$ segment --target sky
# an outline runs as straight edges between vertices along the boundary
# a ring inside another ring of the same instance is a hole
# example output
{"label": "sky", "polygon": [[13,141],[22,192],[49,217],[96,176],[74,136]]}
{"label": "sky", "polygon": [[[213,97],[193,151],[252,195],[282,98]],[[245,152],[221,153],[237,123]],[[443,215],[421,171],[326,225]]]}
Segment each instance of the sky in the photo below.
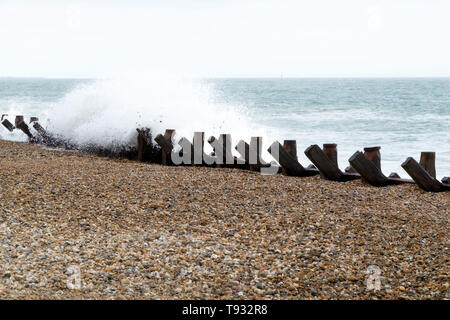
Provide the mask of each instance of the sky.
{"label": "sky", "polygon": [[342,0],[338,1],[324,0],[305,1],[299,0],[184,0],[146,1],[140,0],[42,1],[0,0],[0,77],[24,77],[89,78],[108,77],[126,73],[142,72],[169,73],[197,77],[450,77],[450,42],[447,37],[450,30],[450,1],[428,0]]}

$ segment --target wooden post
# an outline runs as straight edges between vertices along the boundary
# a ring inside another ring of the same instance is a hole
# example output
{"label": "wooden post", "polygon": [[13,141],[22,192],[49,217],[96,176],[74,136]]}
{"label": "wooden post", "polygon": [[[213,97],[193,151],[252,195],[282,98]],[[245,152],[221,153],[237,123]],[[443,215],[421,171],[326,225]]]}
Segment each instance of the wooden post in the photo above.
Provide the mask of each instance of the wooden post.
{"label": "wooden post", "polygon": [[[375,162],[364,155],[358,151],[350,157],[349,161],[351,165],[361,176],[365,181],[374,186],[385,186],[391,183],[389,180],[381,171],[380,167],[377,166],[376,161]],[[370,152],[376,152],[376,150],[370,150]],[[376,158],[376,155],[373,157]]]}
{"label": "wooden post", "polygon": [[7,119],[5,119],[2,121],[2,125],[11,132],[15,129],[14,125]]}
{"label": "wooden post", "polygon": [[[364,148],[364,155],[366,158],[370,160],[381,170],[381,158],[379,150],[382,147],[376,146],[378,147],[368,147]],[[357,173],[357,170],[350,165],[351,166],[346,167],[344,171],[347,173]]]}
{"label": "wooden post", "polygon": [[435,161],[435,152],[421,152],[421,155],[419,164],[434,178],[436,178]]}
{"label": "wooden post", "polygon": [[347,174],[342,172],[334,161],[331,160],[318,145],[312,145],[306,149],[304,153],[323,175],[326,179],[334,181],[340,181],[342,182],[357,179],[360,177],[358,174]]}
{"label": "wooden post", "polygon": [[46,131],[39,123],[40,122],[34,122],[33,124],[33,128],[36,130],[41,137],[42,138],[41,141],[45,144],[47,144],[56,145],[57,141],[53,137],[49,135]]}
{"label": "wooden post", "polygon": [[143,128],[139,129],[136,129],[138,133],[137,141],[138,147],[138,154],[137,158],[139,162],[144,160],[144,156],[147,152],[145,151],[149,150],[148,147],[152,143],[152,139],[150,131],[150,128]]}
{"label": "wooden post", "polygon": [[401,179],[395,172],[388,177],[383,174],[381,170],[374,162],[370,160],[361,152],[357,151],[349,160],[351,165],[361,176],[362,180],[374,186],[381,187],[381,186],[394,185],[408,183],[413,183],[413,181],[406,179]]}
{"label": "wooden post", "polygon": [[[283,144],[283,148],[292,158],[293,159],[298,162],[297,148],[296,141],[297,140],[284,140]],[[286,165],[282,165],[282,173],[286,175],[292,175],[293,173],[291,169],[289,173]],[[280,160],[282,157],[281,153],[283,153],[281,149],[279,145],[279,150],[280,156],[279,154]],[[271,149],[272,149],[270,146],[269,151],[269,153]],[[279,160],[280,164],[282,163]],[[300,171],[302,171],[301,168]]]}
{"label": "wooden post", "polygon": [[39,120],[38,117],[30,117],[30,123],[29,121],[30,124],[34,122],[37,122]]}
{"label": "wooden post", "polygon": [[296,140],[284,140],[283,145],[283,147],[285,150],[287,152],[296,160],[298,161],[297,148]]}
{"label": "wooden post", "polygon": [[323,150],[326,155],[338,166],[337,146],[337,144],[333,143],[332,143],[328,143],[330,144],[323,144]]}
{"label": "wooden post", "polygon": [[[337,148],[337,144],[333,143],[326,143],[328,144],[323,144],[323,148],[322,149],[323,151],[332,162],[335,163],[338,168]],[[322,178],[326,178],[325,177],[322,172],[321,174],[320,174]]]}
{"label": "wooden post", "polygon": [[334,162],[330,160],[328,156],[323,152],[318,145],[312,145],[306,149],[305,152],[306,155],[310,160],[319,170],[322,176],[330,180],[339,181],[342,177],[342,173]]}
{"label": "wooden post", "polygon": [[24,116],[20,115],[17,115],[15,118],[15,127],[18,127],[18,124],[23,121],[24,121]]}
{"label": "wooden post", "polygon": [[[268,152],[272,154],[273,151],[278,149],[278,159],[275,154],[274,156],[281,166],[283,174],[290,176],[310,176],[315,175],[319,173],[317,169],[307,169],[302,166],[297,160],[296,153],[296,148],[294,149],[291,144],[290,152],[283,146],[277,141],[276,141],[268,148]],[[283,145],[287,145],[285,140]],[[287,141],[293,141],[292,139]]]}
{"label": "wooden post", "polygon": [[155,140],[161,148],[161,152],[162,152],[161,156],[161,161],[163,165],[170,165],[172,164],[171,159],[171,155],[170,155],[173,148],[173,138],[175,134],[175,130],[173,129],[166,129],[164,136],[160,134],[156,137],[155,136]]}
{"label": "wooden post", "polygon": [[411,157],[408,157],[402,165],[401,165],[404,169],[413,179],[420,188],[426,191],[430,191],[435,192],[443,191],[446,187],[445,185],[441,184],[438,180],[433,177],[415,160]]}
{"label": "wooden post", "polygon": [[145,130],[142,128],[140,129],[136,129],[138,133],[137,140],[137,144],[138,152],[137,159],[138,161],[142,161],[143,157],[144,141],[143,135],[142,131]]}
{"label": "wooden post", "polygon": [[33,140],[33,136],[30,131],[28,125],[24,122],[24,118],[22,115],[18,115],[15,119],[15,127],[19,129],[27,135],[30,140]]}
{"label": "wooden post", "polygon": [[166,129],[165,132],[164,137],[170,141],[171,143],[173,139],[175,134],[175,129]]}
{"label": "wooden post", "polygon": [[380,151],[378,151],[382,148],[379,146],[375,146],[377,147],[368,147],[364,148],[364,156],[369,160],[373,162],[377,168],[381,170],[381,158]]}

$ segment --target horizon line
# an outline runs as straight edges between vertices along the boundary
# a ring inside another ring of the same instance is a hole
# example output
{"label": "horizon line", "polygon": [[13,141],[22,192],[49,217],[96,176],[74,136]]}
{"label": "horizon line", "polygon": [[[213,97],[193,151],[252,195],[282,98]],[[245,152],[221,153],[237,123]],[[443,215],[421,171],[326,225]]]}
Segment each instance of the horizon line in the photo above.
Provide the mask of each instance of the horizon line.
{"label": "horizon line", "polygon": [[[450,78],[450,74],[449,76],[218,76],[196,77],[192,77],[180,75],[182,77],[197,79],[426,79],[441,79]],[[97,77],[63,77],[41,76],[0,76],[0,79],[34,79],[57,80],[90,80],[113,79],[118,78],[113,76]]]}

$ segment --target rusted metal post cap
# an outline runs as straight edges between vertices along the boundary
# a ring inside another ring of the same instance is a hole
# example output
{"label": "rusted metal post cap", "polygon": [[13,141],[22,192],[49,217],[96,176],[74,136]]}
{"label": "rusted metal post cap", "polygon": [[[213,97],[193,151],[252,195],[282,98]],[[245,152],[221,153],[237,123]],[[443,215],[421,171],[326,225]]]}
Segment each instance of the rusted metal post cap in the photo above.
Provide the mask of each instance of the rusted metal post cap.
{"label": "rusted metal post cap", "polygon": [[30,122],[29,123],[35,122],[39,120],[39,118],[37,117],[30,117]]}
{"label": "rusted metal post cap", "polygon": [[443,177],[442,182],[443,183],[450,184],[450,177]]}
{"label": "rusted metal post cap", "polygon": [[323,144],[323,148],[336,148],[337,146],[337,144],[335,143],[325,143],[327,144]]}

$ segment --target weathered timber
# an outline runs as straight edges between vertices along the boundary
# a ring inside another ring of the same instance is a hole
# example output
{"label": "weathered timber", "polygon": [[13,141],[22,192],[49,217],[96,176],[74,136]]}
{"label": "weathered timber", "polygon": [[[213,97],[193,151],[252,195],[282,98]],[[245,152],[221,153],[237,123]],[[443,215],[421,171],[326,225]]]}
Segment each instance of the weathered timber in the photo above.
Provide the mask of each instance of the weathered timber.
{"label": "weathered timber", "polygon": [[39,121],[39,118],[37,117],[30,117],[30,121],[29,124],[31,124],[31,123]]}
{"label": "weathered timber", "polygon": [[175,134],[175,130],[171,129],[166,129],[164,136],[160,134],[154,139],[161,148],[161,163],[164,165],[173,165],[173,163],[171,160],[171,154],[173,147],[173,138]]}
{"label": "weathered timber", "polygon": [[11,132],[15,129],[14,125],[7,119],[5,119],[2,121],[2,125]]}
{"label": "weathered timber", "polygon": [[363,153],[357,151],[350,157],[349,161],[351,165],[361,176],[365,181],[374,186],[380,187],[381,186],[385,186],[390,184],[389,179],[382,173],[380,168],[373,162],[365,157]]}
{"label": "weathered timber", "polygon": [[304,153],[315,166],[323,175],[324,178],[329,180],[343,182],[358,179],[361,177],[357,174],[349,173],[345,173],[341,171],[335,162],[329,158],[321,148],[317,145],[312,145],[306,149]]}
{"label": "weathered timber", "polygon": [[155,140],[158,144],[163,150],[171,151],[173,147],[173,145],[172,141],[170,141],[165,137],[161,134],[160,134],[155,137]]}
{"label": "weathered timber", "polygon": [[142,128],[140,129],[136,129],[138,133],[137,140],[137,157],[138,161],[143,161],[145,157],[143,156],[146,152],[148,147],[151,143],[152,137],[151,138],[150,128]]}
{"label": "weathered timber", "polygon": [[174,130],[176,129],[166,129],[164,135],[164,136],[166,139],[171,145],[173,148],[173,140],[175,136],[176,131]]}
{"label": "weathered timber", "polygon": [[[337,144],[333,143],[326,143],[328,144],[323,144],[323,148],[322,149],[323,151],[331,161],[333,161],[336,165],[338,167],[337,147]],[[320,172],[321,178],[325,178],[325,177],[322,172],[321,174]]]}
{"label": "weathered timber", "polygon": [[42,141],[45,143],[46,143],[46,140],[49,140],[49,136],[45,129],[38,123],[40,122],[35,122],[33,125],[33,127],[40,136]]}
{"label": "weathered timber", "polygon": [[450,190],[450,186],[448,186],[440,182],[435,178],[430,175],[417,161],[411,157],[408,157],[402,164],[403,169],[408,173],[419,187],[425,191],[438,192],[446,190]]}
{"label": "weathered timber", "polygon": [[337,146],[337,144],[333,143],[326,143],[328,144],[323,144],[323,149],[322,149],[324,152],[330,159],[331,160],[338,166]]}
{"label": "weathered timber", "polygon": [[284,140],[283,145],[284,150],[288,152],[297,162],[298,160],[297,149],[297,145],[296,140]]}
{"label": "weathered timber", "polygon": [[41,142],[49,146],[55,147],[58,146],[62,145],[66,145],[66,143],[56,138],[50,134],[36,121],[37,122],[33,122],[33,127],[39,135],[35,137],[39,143],[40,142]]}
{"label": "weathered timber", "polygon": [[[293,156],[294,156],[297,161],[298,161],[297,149],[297,145],[295,140],[284,140],[283,147]],[[307,172],[308,170],[308,174],[312,175],[316,175],[320,173],[316,167],[312,164],[310,164],[305,168]]]}
{"label": "weathered timber", "polygon": [[16,128],[20,129],[23,132],[27,135],[30,140],[30,141],[34,141],[34,138],[32,134],[29,129],[28,125],[23,121],[23,117],[22,116],[22,120],[17,121],[17,117],[16,120]]}
{"label": "weathered timber", "polygon": [[413,181],[411,180],[394,177],[387,177],[382,173],[381,169],[377,166],[377,162],[375,162],[369,159],[361,152],[357,151],[350,157],[349,161],[352,166],[361,176],[363,180],[373,186],[380,187],[390,185],[408,183],[413,183]]}
{"label": "weathered timber", "polygon": [[19,123],[24,121],[24,116],[20,115],[16,115],[15,120],[15,125],[17,128]]}
{"label": "weathered timber", "polygon": [[369,160],[373,162],[376,166],[378,168],[381,170],[381,156],[380,151],[381,147],[380,146],[376,146],[374,147],[368,147],[364,148],[364,157]]}
{"label": "weathered timber", "polygon": [[153,142],[151,130],[150,128],[142,128],[140,129],[136,129],[138,133],[137,140],[137,148],[130,148],[124,145],[114,145],[107,148],[101,148],[100,146],[101,153],[107,156],[118,157],[122,156],[129,158],[134,156],[135,160],[137,156],[138,161],[144,161],[156,163],[161,163],[161,151],[159,147],[155,144]]}
{"label": "weathered timber", "polygon": [[142,161],[143,155],[144,143],[143,134],[140,132],[145,129],[136,129],[138,133],[137,140],[137,144],[138,152],[137,159],[138,161]]}
{"label": "weathered timber", "polygon": [[[308,169],[303,167],[297,160],[296,147],[288,149],[288,150],[277,141],[276,141],[268,148],[268,152],[280,163],[284,174],[290,176],[311,176],[316,175],[320,172],[316,169]],[[272,153],[278,149],[278,157]],[[286,146],[286,139],[284,143]],[[293,153],[295,150],[295,155]]]}
{"label": "weathered timber", "polygon": [[421,154],[419,164],[429,173],[431,177],[436,178],[436,174],[435,163],[436,156],[435,152],[421,152]]}

